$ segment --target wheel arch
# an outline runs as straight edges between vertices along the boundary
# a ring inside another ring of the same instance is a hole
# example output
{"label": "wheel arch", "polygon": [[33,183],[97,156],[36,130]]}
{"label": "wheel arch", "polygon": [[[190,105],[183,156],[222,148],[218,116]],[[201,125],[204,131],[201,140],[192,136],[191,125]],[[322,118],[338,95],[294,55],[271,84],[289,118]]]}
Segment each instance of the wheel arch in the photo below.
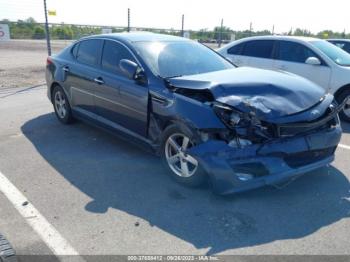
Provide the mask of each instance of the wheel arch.
{"label": "wheel arch", "polygon": [[338,98],[345,90],[350,90],[350,83],[348,84],[347,84],[339,88],[334,94],[335,99],[336,99],[339,103]]}
{"label": "wheel arch", "polygon": [[54,81],[50,86],[49,95],[50,93],[50,100],[52,104],[53,102],[53,91],[56,86],[58,86],[62,87],[58,82]]}
{"label": "wheel arch", "polygon": [[189,129],[193,132],[196,129],[192,123],[180,118],[177,118],[173,116],[168,116],[164,117],[160,116],[159,115],[152,112],[150,115],[150,120],[147,128],[147,132],[149,137],[155,144],[159,144],[161,141],[163,137],[164,131],[169,127],[175,125],[181,127],[185,127]]}

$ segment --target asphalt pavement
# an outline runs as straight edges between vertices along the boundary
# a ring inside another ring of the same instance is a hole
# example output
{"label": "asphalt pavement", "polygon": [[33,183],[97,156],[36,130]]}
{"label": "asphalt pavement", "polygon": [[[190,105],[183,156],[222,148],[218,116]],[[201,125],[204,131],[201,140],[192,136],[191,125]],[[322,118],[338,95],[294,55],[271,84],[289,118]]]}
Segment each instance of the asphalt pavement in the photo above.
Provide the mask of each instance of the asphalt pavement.
{"label": "asphalt pavement", "polygon": [[[40,214],[44,219],[45,223],[55,229],[58,235],[81,255],[104,255],[189,254],[226,255],[230,254],[249,255],[275,254],[284,255],[350,255],[350,124],[343,124],[344,133],[341,142],[343,146],[337,149],[335,162],[331,166],[306,174],[283,189],[268,187],[228,197],[215,196],[209,189],[189,189],[176,184],[163,169],[158,158],[136,147],[101,130],[79,122],[69,126],[62,125],[56,120],[52,106],[46,96],[45,85],[27,89],[0,89],[0,171]],[[33,229],[36,217],[23,217],[16,204],[0,191],[0,232],[6,236],[19,254],[55,254],[55,245],[49,246],[39,229]]]}

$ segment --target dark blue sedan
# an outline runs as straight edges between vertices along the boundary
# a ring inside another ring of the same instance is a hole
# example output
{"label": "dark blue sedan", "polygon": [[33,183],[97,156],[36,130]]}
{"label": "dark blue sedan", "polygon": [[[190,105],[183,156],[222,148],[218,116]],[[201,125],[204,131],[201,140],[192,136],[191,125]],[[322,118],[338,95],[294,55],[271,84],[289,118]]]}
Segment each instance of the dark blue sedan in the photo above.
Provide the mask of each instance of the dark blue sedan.
{"label": "dark blue sedan", "polygon": [[57,118],[64,124],[72,123],[76,118],[106,129],[119,136],[151,150],[160,155],[169,173],[180,183],[191,186],[199,186],[209,180],[215,191],[220,194],[234,193],[267,185],[279,185],[294,179],[304,173],[331,163],[341,135],[338,113],[341,109],[330,94],[311,82],[295,75],[250,68],[238,68],[212,50],[196,42],[178,37],[148,33],[122,33],[87,37],[75,42],[57,55],[48,57],[46,75],[49,99],[53,104]]}

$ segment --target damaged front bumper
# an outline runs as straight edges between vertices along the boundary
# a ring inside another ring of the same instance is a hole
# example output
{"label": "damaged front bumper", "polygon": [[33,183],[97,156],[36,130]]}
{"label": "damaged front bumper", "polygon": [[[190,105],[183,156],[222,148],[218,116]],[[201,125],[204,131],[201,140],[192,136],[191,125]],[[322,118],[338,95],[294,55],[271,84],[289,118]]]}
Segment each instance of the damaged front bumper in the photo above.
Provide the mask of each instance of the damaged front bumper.
{"label": "damaged front bumper", "polygon": [[340,125],[338,124],[331,128],[297,137],[280,138],[261,144],[255,144],[240,148],[232,148],[226,142],[219,140],[210,140],[190,149],[189,153],[197,159],[209,175],[211,179],[214,191],[219,194],[228,194],[245,191],[260,187],[267,185],[277,185],[287,181],[292,180],[305,173],[329,164],[334,160],[334,153],[340,140],[342,131]]}

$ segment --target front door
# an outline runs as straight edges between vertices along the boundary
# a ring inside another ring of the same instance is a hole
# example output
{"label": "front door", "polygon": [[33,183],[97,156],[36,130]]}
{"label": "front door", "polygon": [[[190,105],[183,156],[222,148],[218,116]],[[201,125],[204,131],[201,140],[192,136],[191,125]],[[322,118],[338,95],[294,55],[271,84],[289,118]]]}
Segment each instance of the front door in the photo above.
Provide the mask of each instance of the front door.
{"label": "front door", "polygon": [[[308,79],[324,88],[324,89],[328,89],[329,84],[331,76],[331,71],[330,67],[325,64],[320,57],[307,47],[299,43],[290,41],[279,41],[279,43],[276,54],[275,66],[275,70],[280,70],[290,72],[298,75]],[[310,65],[305,63],[309,57],[316,57],[320,59],[322,65]]]}
{"label": "front door", "polygon": [[120,69],[119,65],[120,59],[127,59],[136,62],[136,60],[127,47],[117,41],[105,40],[102,55],[100,76],[99,74],[100,84],[96,87],[95,104],[97,109],[97,113],[103,118],[108,121],[110,121],[138,134],[144,136],[146,135],[148,108],[148,88],[131,79],[127,78]]}

